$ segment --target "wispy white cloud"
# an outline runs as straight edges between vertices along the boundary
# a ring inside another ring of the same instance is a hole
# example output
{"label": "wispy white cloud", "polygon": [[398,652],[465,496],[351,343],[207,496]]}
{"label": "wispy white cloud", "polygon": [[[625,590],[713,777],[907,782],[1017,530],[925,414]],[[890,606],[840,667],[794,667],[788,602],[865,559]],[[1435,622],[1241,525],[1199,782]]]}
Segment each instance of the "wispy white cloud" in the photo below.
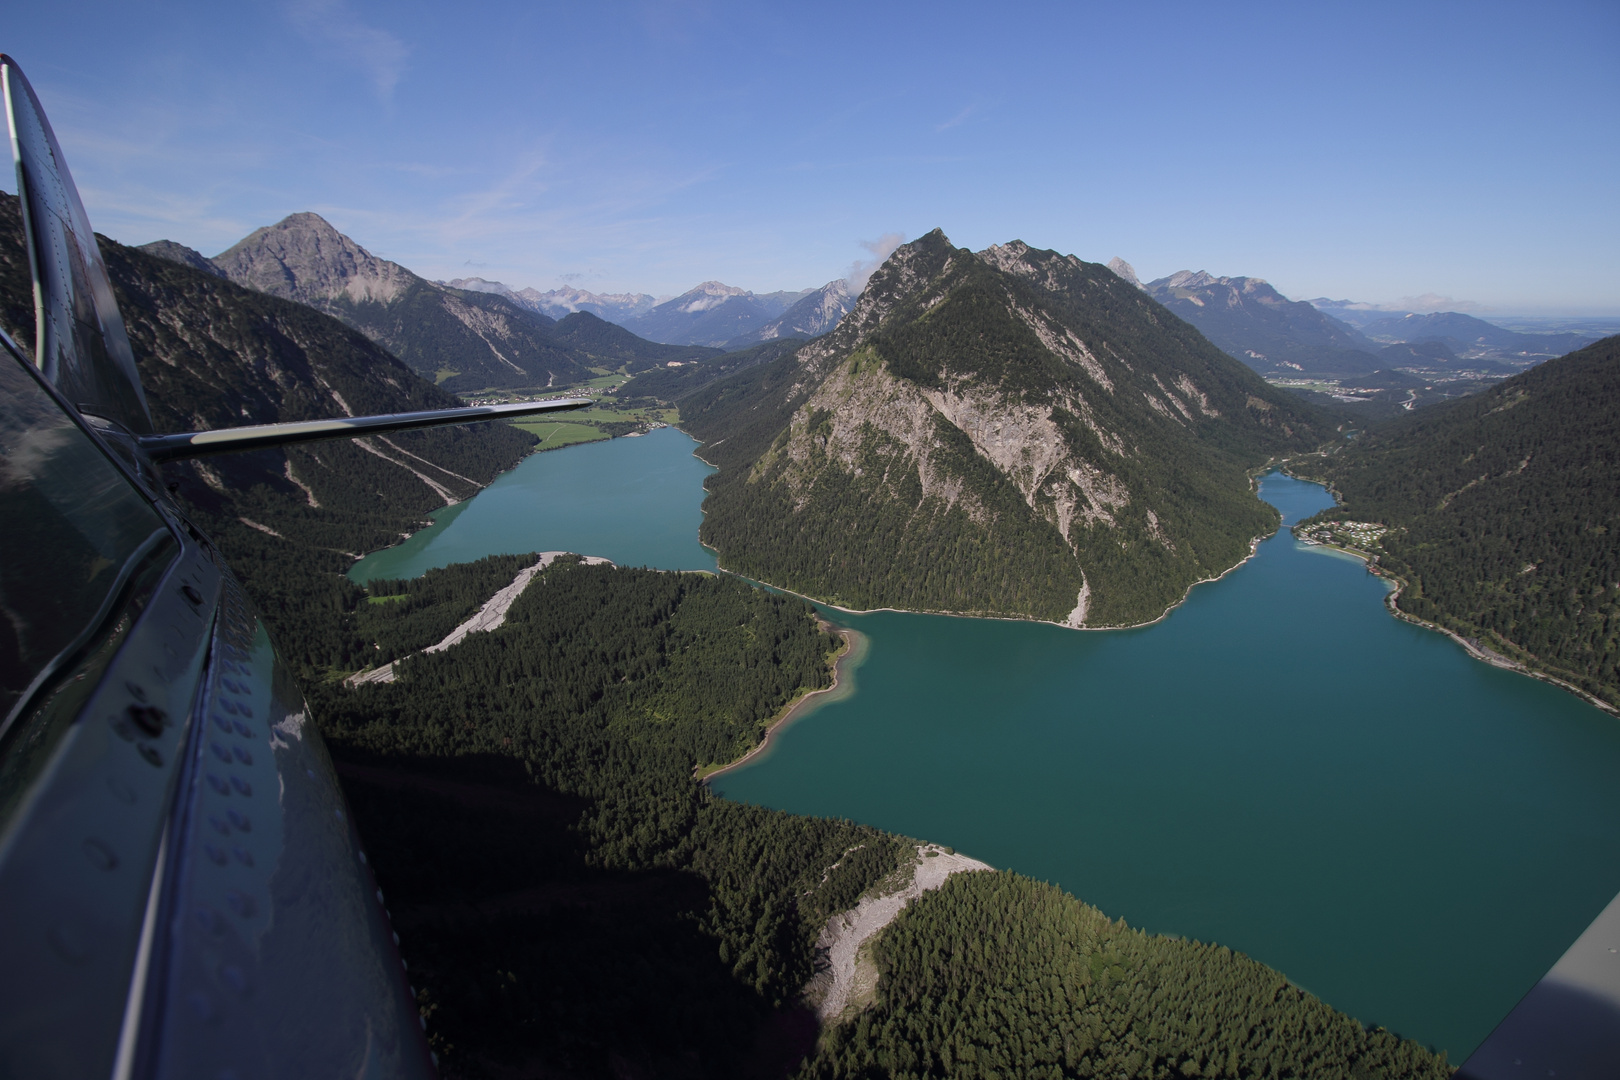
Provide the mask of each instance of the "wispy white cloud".
{"label": "wispy white cloud", "polygon": [[380,100],[389,100],[403,73],[410,51],[409,47],[392,33],[366,24],[343,0],[292,0],[287,9],[290,22],[300,34],[317,46],[343,55],[361,69],[371,81]]}
{"label": "wispy white cloud", "polygon": [[460,212],[445,225],[454,233],[475,234],[489,228],[499,229],[502,222],[510,222],[514,214],[522,211],[531,201],[544,193],[546,185],[539,175],[547,169],[548,161],[542,152],[534,151],[525,155],[492,183],[478,190],[472,190],[459,197]]}
{"label": "wispy white cloud", "polygon": [[1432,293],[1426,293],[1421,295],[1404,297],[1383,306],[1387,310],[1402,310],[1420,313],[1447,312],[1469,312],[1490,310],[1486,307],[1473,301],[1461,300]]}
{"label": "wispy white cloud", "polygon": [[942,132],[961,125],[980,112],[980,104],[974,103],[966,106],[949,119],[935,126],[935,132]]}
{"label": "wispy white cloud", "polygon": [[97,207],[93,225],[103,233],[115,233],[123,242],[136,243],[181,236],[189,239],[198,236],[241,236],[255,227],[221,211],[220,200],[210,193],[181,194],[139,186],[123,185],[112,188],[81,186],[81,196],[87,204]]}
{"label": "wispy white cloud", "polygon": [[1427,293],[1415,296],[1407,296],[1385,302],[1353,302],[1346,305],[1349,310],[1366,311],[1410,312],[1423,314],[1441,312],[1488,312],[1496,309],[1475,302],[1432,293]]}
{"label": "wispy white cloud", "polygon": [[870,277],[895,250],[905,242],[905,236],[900,233],[885,233],[878,240],[861,241],[861,246],[867,249],[872,255],[872,259],[855,261],[845,275],[852,292],[858,294],[864,290]]}

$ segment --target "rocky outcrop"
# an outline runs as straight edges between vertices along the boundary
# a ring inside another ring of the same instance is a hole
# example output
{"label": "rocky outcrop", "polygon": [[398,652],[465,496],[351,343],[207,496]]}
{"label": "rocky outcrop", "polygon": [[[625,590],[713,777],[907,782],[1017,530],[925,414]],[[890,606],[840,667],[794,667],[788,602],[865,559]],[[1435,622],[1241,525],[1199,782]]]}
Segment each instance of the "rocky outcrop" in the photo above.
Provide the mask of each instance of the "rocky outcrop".
{"label": "rocky outcrop", "polygon": [[1108,268],[1123,279],[1136,286],[1142,287],[1133,265],[1117,256],[1108,261]]}
{"label": "rocky outcrop", "polygon": [[859,901],[855,908],[831,916],[816,941],[817,972],[805,990],[805,1002],[814,1009],[824,1024],[834,1024],[849,1019],[875,1000],[879,974],[871,951],[882,931],[916,898],[943,885],[954,873],[994,871],[988,864],[929,844],[917,845],[915,859],[896,874],[896,879],[881,883]]}
{"label": "rocky outcrop", "polygon": [[784,337],[813,338],[831,331],[851,309],[856,298],[847,281],[841,278],[836,279],[797,302],[781,316],[750,335],[747,342],[732,342],[734,348],[756,341],[769,341]]}

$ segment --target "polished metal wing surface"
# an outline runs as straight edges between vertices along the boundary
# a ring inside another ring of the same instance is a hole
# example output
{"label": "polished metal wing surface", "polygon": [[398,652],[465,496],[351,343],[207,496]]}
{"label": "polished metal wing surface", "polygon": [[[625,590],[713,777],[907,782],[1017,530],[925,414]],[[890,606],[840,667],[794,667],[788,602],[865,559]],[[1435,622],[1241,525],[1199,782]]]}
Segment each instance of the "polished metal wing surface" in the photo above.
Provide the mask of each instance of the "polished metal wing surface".
{"label": "polished metal wing surface", "polygon": [[31,86],[13,59],[0,53],[0,75],[23,220],[35,286],[36,341],[34,359],[47,378],[80,412],[95,415],[136,435],[152,432],[152,423],[132,351],[94,235],[57,140]]}
{"label": "polished metal wing surface", "polygon": [[6,710],[0,737],[0,978],[0,1076],[67,1080],[78,1077],[269,1080],[311,1076],[432,1077],[434,1069],[388,918],[333,770],[301,692],[217,549],[171,503],[143,489],[134,472],[26,360],[0,353],[0,550],[38,553],[0,562],[0,699]]}

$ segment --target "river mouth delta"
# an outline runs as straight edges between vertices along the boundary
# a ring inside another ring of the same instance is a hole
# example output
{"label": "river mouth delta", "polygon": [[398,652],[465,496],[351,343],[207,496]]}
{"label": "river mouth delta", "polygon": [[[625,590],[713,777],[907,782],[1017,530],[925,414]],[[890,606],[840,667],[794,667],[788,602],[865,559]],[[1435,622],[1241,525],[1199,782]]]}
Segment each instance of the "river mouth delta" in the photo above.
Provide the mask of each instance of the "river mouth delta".
{"label": "river mouth delta", "polygon": [[[845,817],[942,845],[1058,886],[1137,927],[1242,949],[1352,1016],[1444,1050],[1461,1062],[1620,889],[1620,722],[1568,692],[1474,660],[1449,638],[1393,617],[1382,604],[1388,586],[1356,560],[1298,543],[1287,526],[1333,503],[1322,487],[1274,473],[1262,478],[1261,496],[1284,512],[1285,523],[1238,572],[1198,587],[1160,623],[1127,631],[1077,632],[1048,624],[822,608],[828,622],[857,631],[867,647],[845,670],[840,693],[809,704],[775,734],[769,751],[710,781],[723,796],[800,813]],[[432,528],[355,564],[353,579],[404,576],[494,553],[564,550],[668,570],[715,570],[715,555],[696,541],[706,467],[685,433],[674,428],[532,456],[472,500],[441,513]]]}

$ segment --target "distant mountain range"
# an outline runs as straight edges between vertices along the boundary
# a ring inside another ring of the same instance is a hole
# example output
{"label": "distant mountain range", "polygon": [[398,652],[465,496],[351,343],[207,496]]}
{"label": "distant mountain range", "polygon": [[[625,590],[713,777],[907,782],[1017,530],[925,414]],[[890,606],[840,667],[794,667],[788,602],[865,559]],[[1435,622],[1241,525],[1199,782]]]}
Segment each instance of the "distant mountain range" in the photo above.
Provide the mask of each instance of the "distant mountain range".
{"label": "distant mountain range", "polygon": [[1307,302],[1325,314],[1355,327],[1370,340],[1384,344],[1442,342],[1461,360],[1493,359],[1505,361],[1512,370],[1584,347],[1606,335],[1602,332],[1555,329],[1544,333],[1529,333],[1512,330],[1460,312],[1415,313],[1356,301],[1317,298]]}
{"label": "distant mountain range", "polygon": [[837,279],[820,288],[759,294],[710,280],[679,296],[660,301],[646,294],[597,294],[575,289],[557,289],[543,293],[531,288],[515,290],[502,283],[478,278],[463,278],[441,283],[449,287],[502,295],[534,312],[556,319],[581,310],[617,324],[650,341],[668,344],[738,349],[784,337],[811,338],[829,331],[848,312],[855,298],[846,279]]}
{"label": "distant mountain range", "polygon": [[686,344],[700,344],[724,347],[732,343],[747,344],[759,340],[751,334],[779,316],[809,292],[760,295],[715,281],[707,281],[681,295],[657,305],[644,314],[626,320],[622,325],[649,340]]}
{"label": "distant mountain range", "polygon": [[1223,351],[1269,377],[1308,375],[1338,377],[1366,374],[1385,366],[1376,354],[1379,347],[1351,326],[1325,315],[1309,303],[1289,301],[1263,279],[1251,277],[1217,277],[1206,272],[1184,271],[1138,286],[1179,316],[1195,326]]}
{"label": "distant mountain range", "polygon": [[1423,315],[1378,310],[1375,305],[1345,300],[1290,301],[1260,277],[1219,277],[1206,272],[1183,271],[1142,284],[1130,264],[1116,257],[1108,267],[1199,329],[1223,351],[1272,379],[1305,378],[1364,380],[1375,372],[1395,368],[1448,377],[1503,377],[1534,363],[1563,354],[1596,340],[1597,335],[1570,332],[1533,334],[1508,330],[1471,316],[1452,312]]}
{"label": "distant mountain range", "polygon": [[535,312],[558,321],[575,312],[587,312],[607,321],[623,325],[626,320],[645,314],[662,301],[650,295],[638,293],[596,294],[584,290],[564,288],[541,292],[531,287],[515,290],[500,282],[477,277],[469,277],[439,283],[448,287],[502,295]]}
{"label": "distant mountain range", "polygon": [[[315,214],[305,212],[260,229],[213,259],[167,239],[143,246],[147,253],[330,313],[384,346],[419,373],[454,391],[559,386],[580,383],[600,368],[642,370],[656,364],[697,359],[770,341],[814,338],[835,329],[858,299],[842,277],[816,289],[758,294],[713,280],[664,301],[643,293],[597,294],[578,289],[518,290],[477,276],[436,283],[371,253]],[[1343,300],[1290,301],[1262,279],[1184,271],[1143,284],[1128,263],[1116,258],[1107,268],[1201,330],[1218,348],[1269,378],[1365,379],[1376,372],[1398,369],[1446,378],[1496,378],[1590,343],[1597,335],[1574,332],[1522,333],[1459,313],[1420,314],[1377,311],[1373,305]],[[606,332],[609,324],[629,332],[631,338]]]}
{"label": "distant mountain range", "polygon": [[1569,353],[1598,339],[1595,335],[1570,332],[1529,334],[1512,331],[1466,314],[1445,312],[1428,314],[1405,313],[1370,322],[1362,326],[1362,332],[1373,341],[1393,343],[1443,343],[1461,360],[1491,359],[1504,360],[1517,367]]}
{"label": "distant mountain range", "polygon": [[1369,303],[1347,300],[1331,300],[1320,297],[1305,302],[1327,315],[1360,330],[1368,324],[1388,318],[1403,316],[1410,313],[1404,310],[1388,309]]}
{"label": "distant mountain range", "polygon": [[210,259],[183,245],[164,240],[142,246],[146,253],[228,279],[249,289],[301,303],[333,316],[382,345],[418,373],[452,391],[467,392],[490,388],[540,388],[581,382],[593,376],[597,367],[641,369],[660,363],[711,354],[604,333],[605,322],[583,311],[557,321],[484,281],[481,288],[466,289],[432,283],[400,265],[375,256],[315,214],[305,212],[257,230],[226,251]]}

